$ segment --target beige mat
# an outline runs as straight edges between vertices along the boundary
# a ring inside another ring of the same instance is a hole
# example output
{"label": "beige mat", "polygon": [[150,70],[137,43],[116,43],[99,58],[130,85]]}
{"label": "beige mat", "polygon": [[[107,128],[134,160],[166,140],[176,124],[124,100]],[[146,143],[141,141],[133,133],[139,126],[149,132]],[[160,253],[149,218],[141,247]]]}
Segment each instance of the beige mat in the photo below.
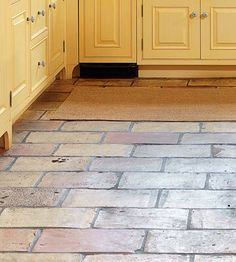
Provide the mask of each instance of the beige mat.
{"label": "beige mat", "polygon": [[78,87],[73,90],[71,94],[63,104],[51,115],[51,119],[66,120],[111,120],[144,121],[231,121],[236,120],[236,88],[195,88],[169,88],[147,87]]}

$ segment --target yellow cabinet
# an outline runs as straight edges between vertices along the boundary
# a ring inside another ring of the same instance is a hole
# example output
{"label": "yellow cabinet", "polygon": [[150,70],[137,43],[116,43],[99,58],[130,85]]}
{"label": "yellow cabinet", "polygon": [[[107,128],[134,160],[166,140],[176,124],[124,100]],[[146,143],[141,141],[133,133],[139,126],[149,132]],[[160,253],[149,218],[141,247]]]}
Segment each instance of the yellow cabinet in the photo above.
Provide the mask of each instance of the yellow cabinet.
{"label": "yellow cabinet", "polygon": [[10,15],[9,10],[8,1],[0,1],[0,40],[1,38],[0,45],[0,62],[1,60],[0,67],[0,137],[4,137],[4,146],[7,150],[10,147],[12,139],[12,135],[10,107],[10,91],[12,75],[11,64],[12,66],[11,56],[12,58],[11,50],[9,46],[11,39],[9,39],[10,35],[9,33],[10,29]]}
{"label": "yellow cabinet", "polygon": [[65,37],[65,4],[63,0],[54,0],[52,3],[50,0],[49,7],[49,58],[49,62],[50,72],[51,74],[58,70],[63,64],[64,60]]}
{"label": "yellow cabinet", "polygon": [[236,0],[203,0],[202,3],[202,8],[201,17],[202,23],[201,27],[202,37],[202,59],[236,59],[236,36],[235,32],[236,24]]}
{"label": "yellow cabinet", "polygon": [[136,62],[136,0],[79,0],[80,38],[80,62]]}
{"label": "yellow cabinet", "polygon": [[28,1],[26,0],[22,0],[16,2],[11,5],[11,27],[12,37],[11,48],[13,51],[13,69],[14,81],[12,91],[13,118],[16,111],[17,111],[17,107],[21,105],[26,99],[30,93],[30,89],[28,80],[29,78],[29,30],[30,24],[29,20]]}
{"label": "yellow cabinet", "polygon": [[200,8],[200,0],[178,0],[180,1],[172,0],[143,0],[143,41],[142,45],[143,53],[143,59],[193,59],[200,58],[200,20],[199,16]]}

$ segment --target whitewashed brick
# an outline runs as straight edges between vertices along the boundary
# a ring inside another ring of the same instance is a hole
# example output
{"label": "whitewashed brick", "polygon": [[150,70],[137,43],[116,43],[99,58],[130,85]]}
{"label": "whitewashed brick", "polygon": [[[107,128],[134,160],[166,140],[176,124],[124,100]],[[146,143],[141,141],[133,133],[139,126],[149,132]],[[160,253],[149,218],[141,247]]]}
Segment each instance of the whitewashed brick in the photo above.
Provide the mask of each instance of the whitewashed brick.
{"label": "whitewashed brick", "polygon": [[215,145],[214,147],[213,145],[212,152],[214,157],[220,157],[218,158],[223,157],[236,158],[236,145],[231,145],[233,146],[227,145]]}
{"label": "whitewashed brick", "polygon": [[212,189],[236,189],[236,173],[232,173],[234,174],[210,174],[209,181],[209,188]]}
{"label": "whitewashed brick", "polygon": [[204,255],[206,256],[202,255],[196,255],[195,258],[195,262],[236,262],[236,255],[214,255],[210,256]]}
{"label": "whitewashed brick", "polygon": [[79,254],[61,254],[63,253],[57,254],[41,254],[13,253],[1,253],[0,256],[0,261],[5,262],[14,262],[12,261],[18,262],[16,261],[23,262],[81,262],[82,260],[82,256]]}
{"label": "whitewashed brick", "polygon": [[223,133],[236,133],[236,122],[204,122],[202,128],[202,132],[207,132],[218,133],[216,132]]}
{"label": "whitewashed brick", "polygon": [[218,133],[220,134],[214,133],[210,133],[204,134],[206,133],[202,133],[200,134],[185,134],[182,139],[181,144],[236,144],[236,134],[232,133]]}

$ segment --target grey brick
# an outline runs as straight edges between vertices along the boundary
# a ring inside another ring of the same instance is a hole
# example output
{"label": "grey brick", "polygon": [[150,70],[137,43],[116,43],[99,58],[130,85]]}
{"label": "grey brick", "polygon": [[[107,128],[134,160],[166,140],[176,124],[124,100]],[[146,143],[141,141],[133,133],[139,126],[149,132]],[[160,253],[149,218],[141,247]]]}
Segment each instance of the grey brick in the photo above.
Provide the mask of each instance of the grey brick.
{"label": "grey brick", "polygon": [[204,134],[206,133],[202,133],[200,134],[185,134],[182,139],[181,143],[184,144],[236,144],[236,133],[218,133],[220,134],[214,133],[210,133]]}
{"label": "grey brick", "polygon": [[211,174],[209,180],[209,188],[212,189],[236,189],[236,173],[232,173],[234,174]]}

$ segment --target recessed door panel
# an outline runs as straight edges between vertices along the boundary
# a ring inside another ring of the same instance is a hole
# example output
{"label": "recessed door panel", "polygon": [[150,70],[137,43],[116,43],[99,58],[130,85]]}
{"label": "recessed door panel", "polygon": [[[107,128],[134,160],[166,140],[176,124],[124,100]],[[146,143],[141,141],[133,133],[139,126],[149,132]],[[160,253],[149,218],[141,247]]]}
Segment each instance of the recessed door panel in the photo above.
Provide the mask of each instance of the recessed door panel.
{"label": "recessed door panel", "polygon": [[162,1],[164,0],[145,0],[143,3],[143,58],[146,59],[200,59],[200,17],[199,19],[200,3],[198,0],[182,0],[178,1],[170,0]]}
{"label": "recessed door panel", "polygon": [[136,60],[136,16],[136,0],[81,0],[80,5],[80,62],[135,62]]}
{"label": "recessed door panel", "polygon": [[236,26],[236,2],[233,0],[223,0],[225,1],[217,0],[210,0],[206,1],[202,1],[202,59],[236,59],[236,34],[234,33]]}

